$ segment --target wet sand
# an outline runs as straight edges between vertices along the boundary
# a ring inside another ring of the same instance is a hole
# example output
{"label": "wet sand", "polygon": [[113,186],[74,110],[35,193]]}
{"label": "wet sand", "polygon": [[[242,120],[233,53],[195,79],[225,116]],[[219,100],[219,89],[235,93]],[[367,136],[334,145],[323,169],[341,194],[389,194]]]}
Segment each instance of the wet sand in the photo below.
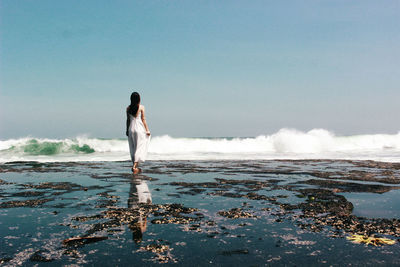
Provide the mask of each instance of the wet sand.
{"label": "wet sand", "polygon": [[[186,265],[206,265],[213,264],[231,266],[288,265],[399,265],[400,261],[397,256],[400,234],[400,164],[368,161],[314,160],[277,160],[270,161],[150,161],[143,165],[143,174],[131,175],[129,162],[77,163],[53,163],[17,162],[0,165],[0,223],[1,247],[0,262],[4,265],[32,265],[45,262],[56,264],[131,265],[135,263],[143,265],[165,264]],[[394,245],[353,243],[346,239],[354,234],[377,238],[384,237],[395,241]]]}

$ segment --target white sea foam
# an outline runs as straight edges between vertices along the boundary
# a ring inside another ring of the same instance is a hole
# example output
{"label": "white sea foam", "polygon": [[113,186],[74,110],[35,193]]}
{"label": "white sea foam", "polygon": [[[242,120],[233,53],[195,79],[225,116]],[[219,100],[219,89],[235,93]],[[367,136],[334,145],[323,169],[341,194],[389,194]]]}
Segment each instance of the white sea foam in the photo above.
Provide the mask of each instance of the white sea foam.
{"label": "white sea foam", "polygon": [[[290,129],[282,129],[273,135],[263,135],[252,138],[175,138],[167,135],[153,137],[150,144],[148,160],[215,160],[222,159],[226,160],[279,159],[338,159],[371,160],[400,162],[400,134],[382,134],[347,136],[337,136],[325,129],[316,129],[306,132]],[[70,161],[114,161],[129,160],[129,148],[126,139],[104,139],[85,137],[79,137],[72,139],[44,139],[27,137],[18,139],[12,139],[0,141],[0,162],[23,161],[57,162]]]}

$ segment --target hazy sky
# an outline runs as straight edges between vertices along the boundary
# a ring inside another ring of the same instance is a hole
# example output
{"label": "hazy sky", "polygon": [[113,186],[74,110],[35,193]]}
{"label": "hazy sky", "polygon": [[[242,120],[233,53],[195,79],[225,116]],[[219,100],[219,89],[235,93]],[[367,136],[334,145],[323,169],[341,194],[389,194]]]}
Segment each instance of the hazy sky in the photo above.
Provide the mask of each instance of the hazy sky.
{"label": "hazy sky", "polygon": [[0,139],[28,136],[59,138],[88,134],[94,137],[125,137],[125,111],[131,91],[138,91],[147,110],[149,125],[153,135],[169,134],[176,137],[193,136],[253,136],[273,133],[284,127],[306,130],[324,128],[341,135],[368,133],[397,133],[400,129],[400,1],[347,1],[147,1],[72,1],[48,1],[0,0]]}

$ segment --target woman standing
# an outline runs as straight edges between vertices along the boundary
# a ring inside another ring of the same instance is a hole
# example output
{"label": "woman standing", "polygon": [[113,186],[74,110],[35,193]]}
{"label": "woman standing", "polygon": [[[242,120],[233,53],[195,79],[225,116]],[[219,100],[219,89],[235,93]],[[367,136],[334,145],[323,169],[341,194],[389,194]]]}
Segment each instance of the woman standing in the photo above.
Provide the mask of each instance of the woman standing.
{"label": "woman standing", "polygon": [[147,151],[150,138],[150,133],[145,117],[145,109],[143,105],[140,105],[140,96],[138,92],[132,93],[130,98],[131,104],[127,107],[126,111],[127,115],[126,130],[126,134],[128,138],[129,145],[131,157],[133,164],[132,171],[135,175],[141,171],[138,167],[138,164],[145,161],[147,155]]}

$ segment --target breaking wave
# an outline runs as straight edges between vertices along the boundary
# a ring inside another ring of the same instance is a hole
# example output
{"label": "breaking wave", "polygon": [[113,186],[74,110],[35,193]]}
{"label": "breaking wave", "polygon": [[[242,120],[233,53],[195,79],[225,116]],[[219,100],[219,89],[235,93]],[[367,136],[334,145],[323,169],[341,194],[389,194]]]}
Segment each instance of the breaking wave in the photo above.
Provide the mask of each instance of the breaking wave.
{"label": "breaking wave", "polygon": [[[148,160],[213,160],[217,159],[236,160],[244,159],[248,160],[255,159],[351,159],[389,161],[400,162],[400,132],[396,134],[377,134],[369,135],[337,136],[325,129],[316,129],[306,132],[290,129],[282,129],[273,135],[265,135],[249,138],[175,138],[168,135],[153,137],[150,144]],[[42,161],[46,162],[59,161],[112,161],[129,160],[129,147],[126,139],[107,139],[80,137],[69,139],[44,139],[28,138],[12,139],[0,141],[0,162],[21,161]]]}

